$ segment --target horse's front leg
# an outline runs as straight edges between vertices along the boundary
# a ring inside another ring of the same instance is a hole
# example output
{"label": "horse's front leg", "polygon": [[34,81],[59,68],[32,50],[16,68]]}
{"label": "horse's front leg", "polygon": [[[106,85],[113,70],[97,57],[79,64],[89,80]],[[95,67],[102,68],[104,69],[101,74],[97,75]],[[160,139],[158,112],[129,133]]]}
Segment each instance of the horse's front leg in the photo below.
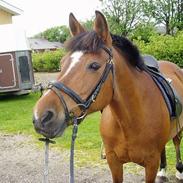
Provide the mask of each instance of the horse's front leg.
{"label": "horse's front leg", "polygon": [[109,151],[111,152],[106,152],[106,155],[107,161],[109,165],[110,170],[111,170],[113,181],[113,183],[122,183],[123,181],[123,167],[122,162],[121,164],[115,152],[113,151]]}
{"label": "horse's front leg", "polygon": [[146,183],[155,183],[156,176],[158,171],[160,156],[156,155],[157,156],[152,157],[154,158],[150,157],[152,158],[147,161],[149,162],[146,162],[145,171],[145,175]]}

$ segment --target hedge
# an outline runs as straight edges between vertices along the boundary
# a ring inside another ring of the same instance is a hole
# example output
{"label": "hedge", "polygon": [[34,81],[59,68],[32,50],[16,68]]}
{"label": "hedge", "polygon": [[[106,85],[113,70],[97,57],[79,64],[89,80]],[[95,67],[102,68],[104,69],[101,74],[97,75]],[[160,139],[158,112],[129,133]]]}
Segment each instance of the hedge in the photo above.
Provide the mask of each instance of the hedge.
{"label": "hedge", "polygon": [[150,54],[157,58],[159,60],[167,60],[172,62],[176,64],[181,67],[183,67],[183,31],[179,32],[174,36],[166,35],[155,35],[151,37],[150,38],[150,42],[148,43],[143,42],[145,41],[139,40],[133,40],[143,54]]}
{"label": "hedge", "polygon": [[50,72],[59,71],[60,69],[60,62],[61,58],[65,55],[65,50],[63,49],[58,49],[60,50],[52,51],[48,51],[40,53],[34,53],[32,54],[33,66],[34,70],[38,72]]}

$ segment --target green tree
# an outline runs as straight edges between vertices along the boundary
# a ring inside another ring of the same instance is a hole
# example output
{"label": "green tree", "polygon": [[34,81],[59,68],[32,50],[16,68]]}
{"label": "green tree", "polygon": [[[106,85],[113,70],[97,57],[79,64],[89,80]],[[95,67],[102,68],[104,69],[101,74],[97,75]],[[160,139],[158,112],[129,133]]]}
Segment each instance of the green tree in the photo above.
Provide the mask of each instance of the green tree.
{"label": "green tree", "polygon": [[176,21],[176,25],[178,29],[179,30],[183,30],[183,0],[177,0],[177,14]]}
{"label": "green tree", "polygon": [[121,35],[127,36],[141,21],[143,17],[142,16],[142,7],[141,0],[102,0],[102,7],[103,7],[102,11],[105,15],[107,18],[110,28],[111,31],[116,34]]}
{"label": "green tree", "polygon": [[183,0],[143,0],[143,11],[145,15],[146,16],[152,18],[155,22],[157,24],[164,24],[166,29],[166,34],[173,34],[175,29],[175,28],[182,27],[182,21],[183,7],[182,6]]}
{"label": "green tree", "polygon": [[66,41],[69,38],[70,34],[69,28],[67,26],[63,25],[64,26],[58,26],[51,28],[48,29],[43,32],[40,33],[34,36],[34,37],[38,38],[42,38],[46,39],[50,41],[57,41],[62,43]]}

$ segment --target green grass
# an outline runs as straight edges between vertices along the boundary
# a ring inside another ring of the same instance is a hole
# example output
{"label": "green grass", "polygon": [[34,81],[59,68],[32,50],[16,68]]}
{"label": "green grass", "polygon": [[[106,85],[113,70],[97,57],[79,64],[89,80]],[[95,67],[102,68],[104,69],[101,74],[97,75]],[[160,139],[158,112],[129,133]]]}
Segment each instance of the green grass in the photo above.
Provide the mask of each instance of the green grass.
{"label": "green grass", "polygon": [[0,99],[0,130],[1,132],[12,133],[16,133],[33,134],[34,130],[33,131],[32,118],[32,109],[36,101],[39,97],[39,95],[37,94],[29,94],[31,95],[19,96],[1,96]]}
{"label": "green grass", "polygon": [[[35,143],[41,147],[44,145],[36,140],[40,137],[34,130],[32,122],[32,110],[36,102],[39,98],[39,94],[34,93],[29,95],[23,96],[0,96],[0,133],[31,135],[34,139]],[[76,151],[76,159],[79,158],[78,165],[89,164],[96,164],[100,159],[100,152],[101,140],[99,132],[99,120],[100,116],[99,112],[94,114],[90,115],[83,121],[81,125],[79,125],[78,134],[75,145]],[[64,133],[62,137],[56,139],[56,145],[52,146],[60,150],[70,149],[70,143],[71,139],[72,127],[69,127]]]}
{"label": "green grass", "polygon": [[[26,96],[18,96],[10,97],[0,96],[0,132],[2,133],[31,135],[36,143],[42,148],[43,144],[37,141],[38,137],[40,137],[34,130],[32,122],[32,109],[39,97],[39,94],[34,93]],[[100,164],[100,166],[106,163],[106,161],[100,159],[100,154],[101,140],[99,132],[99,125],[100,113],[95,113],[90,115],[83,121],[79,127],[78,132],[78,136],[76,140],[75,150],[76,154],[75,160],[76,160],[78,166],[83,165],[92,165],[96,166],[96,165]],[[69,127],[61,138],[56,139],[56,145],[52,145],[52,147],[58,149],[59,151],[62,150],[70,149],[70,145],[71,137],[72,127]],[[175,150],[171,141],[167,145],[168,170],[175,173]],[[139,167],[132,165],[126,166],[129,171],[135,172],[139,172]]]}

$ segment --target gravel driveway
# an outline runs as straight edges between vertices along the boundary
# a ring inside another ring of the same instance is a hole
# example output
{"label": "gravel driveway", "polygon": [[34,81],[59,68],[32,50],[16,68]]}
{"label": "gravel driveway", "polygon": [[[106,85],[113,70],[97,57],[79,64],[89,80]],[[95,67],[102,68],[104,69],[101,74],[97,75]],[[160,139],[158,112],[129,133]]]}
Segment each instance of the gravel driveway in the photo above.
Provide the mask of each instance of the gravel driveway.
{"label": "gravel driveway", "polygon": [[[27,136],[19,135],[12,135],[0,134],[0,183],[40,183],[42,182],[44,150],[39,148],[35,145],[35,141],[31,137]],[[63,152],[50,148],[49,177],[49,183],[69,183],[69,166],[68,162],[69,152],[67,151],[61,151]],[[106,165],[106,168],[96,167],[88,167],[76,168],[75,175],[76,183],[110,183],[112,182],[110,173]],[[142,183],[142,177],[135,175],[125,174],[125,179],[126,179],[125,183]]]}

